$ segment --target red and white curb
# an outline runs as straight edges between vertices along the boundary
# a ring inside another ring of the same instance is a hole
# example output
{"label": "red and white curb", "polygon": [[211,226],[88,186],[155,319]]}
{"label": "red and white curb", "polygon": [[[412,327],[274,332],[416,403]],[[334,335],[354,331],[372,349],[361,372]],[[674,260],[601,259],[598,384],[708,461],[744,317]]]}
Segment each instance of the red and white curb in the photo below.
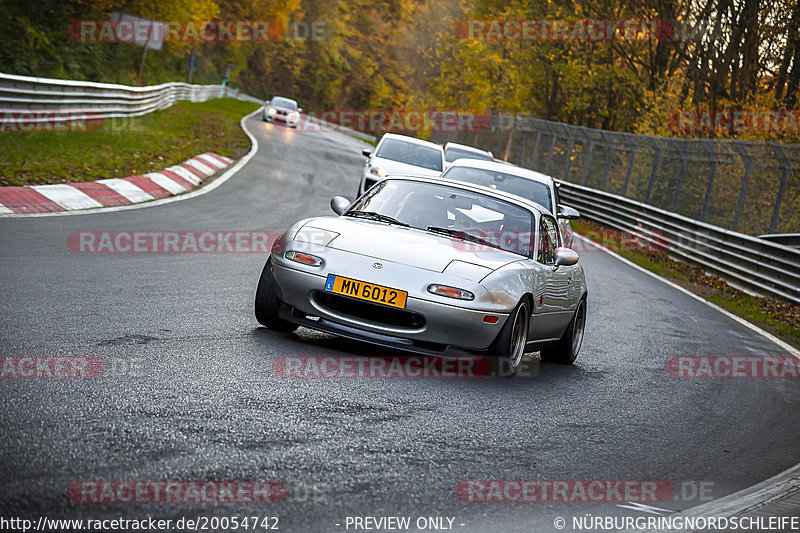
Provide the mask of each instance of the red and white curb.
{"label": "red and white curb", "polygon": [[206,152],[182,163],[157,172],[117,179],[105,179],[92,182],[19,187],[0,187],[0,214],[59,212],[134,204],[168,197],[184,193],[200,186],[204,179],[233,164],[232,159],[210,152]]}

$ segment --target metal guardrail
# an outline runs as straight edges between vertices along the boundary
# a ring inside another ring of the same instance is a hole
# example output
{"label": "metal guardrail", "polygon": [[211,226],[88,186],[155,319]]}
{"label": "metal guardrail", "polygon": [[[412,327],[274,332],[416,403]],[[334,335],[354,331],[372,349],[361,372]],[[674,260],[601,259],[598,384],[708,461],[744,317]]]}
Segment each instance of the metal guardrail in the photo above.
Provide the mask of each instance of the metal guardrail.
{"label": "metal guardrail", "polygon": [[200,102],[215,98],[228,97],[263,104],[263,100],[241,94],[236,90],[218,85],[193,85],[177,82],[144,87],[21,76],[0,73],[0,115],[5,120],[14,120],[28,124],[70,122],[80,119],[97,120],[140,116],[166,108],[180,100]]}
{"label": "metal guardrail", "polygon": [[626,198],[557,179],[559,186],[559,194],[564,203],[574,206],[588,219],[599,222],[605,226],[629,233],[657,248],[662,249],[686,262],[699,265],[708,272],[725,280],[748,293],[782,299],[800,306],[800,250],[770,241],[731,231]]}
{"label": "metal guardrail", "polygon": [[431,139],[440,143],[454,141],[492,151],[499,158],[574,183],[626,197],[698,220],[751,235],[798,232],[800,228],[800,144],[718,139],[670,138],[601,130],[521,116],[491,115],[481,128],[472,131],[434,132]]}
{"label": "metal guardrail", "polygon": [[800,248],[800,233],[788,233],[786,234],[774,234],[762,235],[758,238],[767,240],[795,248]]}

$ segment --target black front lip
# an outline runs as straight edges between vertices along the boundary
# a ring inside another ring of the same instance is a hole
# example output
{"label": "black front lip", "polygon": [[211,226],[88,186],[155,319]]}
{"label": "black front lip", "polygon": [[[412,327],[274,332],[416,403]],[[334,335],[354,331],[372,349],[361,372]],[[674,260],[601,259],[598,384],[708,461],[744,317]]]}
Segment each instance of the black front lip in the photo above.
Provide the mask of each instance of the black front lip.
{"label": "black front lip", "polygon": [[354,340],[362,341],[381,346],[422,355],[440,356],[475,355],[485,355],[484,351],[468,350],[448,345],[442,350],[431,349],[416,344],[410,339],[375,333],[335,322],[321,317],[317,320],[312,320],[300,314],[296,313],[292,307],[282,304],[279,311],[280,318],[291,323]]}

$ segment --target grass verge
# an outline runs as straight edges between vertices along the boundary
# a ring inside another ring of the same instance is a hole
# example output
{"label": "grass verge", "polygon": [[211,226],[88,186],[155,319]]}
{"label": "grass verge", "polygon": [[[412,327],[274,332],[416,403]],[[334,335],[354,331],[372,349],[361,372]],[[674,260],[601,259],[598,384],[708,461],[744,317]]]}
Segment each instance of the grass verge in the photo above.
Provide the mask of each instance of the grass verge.
{"label": "grass verge", "polygon": [[102,123],[87,123],[85,129],[78,127],[71,131],[0,131],[0,185],[35,185],[53,183],[82,182],[108,178],[120,178],[136,174],[143,174],[177,164],[206,151],[211,151],[233,158],[238,158],[249,150],[250,142],[239,126],[240,118],[258,108],[258,104],[225,98],[196,103],[178,102],[169,108],[140,117],[106,120]]}
{"label": "grass verge", "polygon": [[594,222],[582,220],[570,224],[576,233],[586,236],[610,249],[634,263],[660,276],[668,279],[730,312],[751,322],[796,347],[800,347],[800,307],[789,303],[767,298],[753,297],[732,287],[722,280],[705,274],[702,268],[673,260],[666,253],[636,242],[633,238],[621,237],[619,231],[608,229]]}

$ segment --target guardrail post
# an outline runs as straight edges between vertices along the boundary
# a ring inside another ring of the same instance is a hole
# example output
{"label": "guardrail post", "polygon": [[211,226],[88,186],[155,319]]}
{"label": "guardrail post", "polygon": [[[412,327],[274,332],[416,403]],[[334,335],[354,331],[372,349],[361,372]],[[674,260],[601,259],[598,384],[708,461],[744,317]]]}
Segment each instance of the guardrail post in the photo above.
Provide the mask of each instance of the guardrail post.
{"label": "guardrail post", "polygon": [[647,140],[649,141],[655,152],[655,158],[652,169],[644,201],[644,203],[649,203],[652,191],[657,174],[660,162],[661,156],[661,149],[653,139],[649,136],[647,136]]}
{"label": "guardrail post", "polygon": [[521,138],[520,145],[517,151],[516,162],[517,165],[524,167],[525,148],[526,148],[528,136],[528,132],[524,130],[520,129]]}
{"label": "guardrail post", "polygon": [[545,168],[543,173],[546,175],[549,175],[549,171],[551,164],[554,150],[555,150],[556,139],[556,135],[549,123],[546,123],[548,130],[552,137],[549,150],[548,156],[546,162]]}
{"label": "guardrail post", "polygon": [[603,138],[607,141],[608,145],[608,152],[607,157],[605,163],[603,175],[600,187],[600,190],[605,191],[606,189],[606,185],[611,162],[615,151],[615,148],[612,141],[610,140],[608,135],[605,131],[601,131]]}
{"label": "guardrail post", "polygon": [[674,212],[676,209],[680,191],[684,179],[687,166],[687,157],[684,142],[686,141],[676,140],[675,142],[681,157],[681,168],[672,198],[670,210]]}
{"label": "guardrail post", "polygon": [[768,234],[775,233],[779,219],[781,205],[787,184],[791,166],[785,155],[777,143],[772,143],[768,143],[773,149],[777,157],[783,166],[783,171],[779,187],[770,222]]}
{"label": "guardrail post", "polygon": [[731,227],[732,231],[737,231],[739,221],[743,207],[751,172],[753,160],[742,143],[734,140],[733,143],[739,153],[745,162],[746,166],[743,176],[739,195],[733,221]]}
{"label": "guardrail post", "polygon": [[703,145],[709,153],[711,160],[711,169],[702,208],[700,215],[700,220],[704,222],[706,218],[711,196],[713,189],[713,185],[717,170],[718,162],[718,158],[710,141],[703,141]]}
{"label": "guardrail post", "polygon": [[569,169],[571,161],[572,153],[574,148],[575,140],[574,136],[572,132],[572,127],[568,126],[565,129],[569,137],[569,145],[566,154],[562,172],[561,179],[568,180],[569,173]]}
{"label": "guardrail post", "polygon": [[539,147],[542,133],[537,127],[537,132],[536,139],[533,150],[530,160],[530,169],[534,169],[536,161],[536,156],[538,152]]}
{"label": "guardrail post", "polygon": [[[623,187],[621,193],[622,197],[626,195],[633,169],[636,152],[636,147],[635,143],[630,141],[629,138],[630,153],[626,175]],[[625,135],[626,139],[629,136]]]}
{"label": "guardrail post", "polygon": [[588,179],[588,173],[592,155],[594,148],[594,142],[588,135],[584,130],[583,133],[589,141],[589,149],[585,158],[583,172],[582,170],[581,184],[585,185]]}

